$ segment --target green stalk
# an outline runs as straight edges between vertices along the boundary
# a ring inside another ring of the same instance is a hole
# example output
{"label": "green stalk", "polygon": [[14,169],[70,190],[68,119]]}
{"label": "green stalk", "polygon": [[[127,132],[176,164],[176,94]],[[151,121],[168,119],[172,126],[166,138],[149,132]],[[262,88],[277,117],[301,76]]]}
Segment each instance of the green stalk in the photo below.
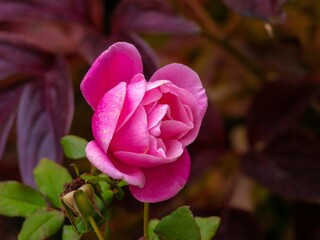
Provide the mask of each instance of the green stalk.
{"label": "green stalk", "polygon": [[97,225],[93,217],[92,218],[92,214],[88,219],[94,230],[99,240],[104,240],[102,233],[101,234],[100,230]]}
{"label": "green stalk", "polygon": [[148,231],[149,215],[149,203],[144,203],[144,218],[143,216],[144,223],[143,221],[144,229],[144,240],[149,240]]}

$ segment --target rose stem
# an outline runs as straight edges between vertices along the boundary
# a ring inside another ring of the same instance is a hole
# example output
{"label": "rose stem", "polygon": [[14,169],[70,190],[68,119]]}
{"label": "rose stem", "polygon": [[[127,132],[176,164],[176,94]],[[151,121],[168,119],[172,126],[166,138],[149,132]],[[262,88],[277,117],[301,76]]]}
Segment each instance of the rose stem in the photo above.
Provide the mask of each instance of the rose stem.
{"label": "rose stem", "polygon": [[97,225],[96,224],[96,223],[93,217],[92,218],[92,214],[88,219],[94,230],[99,240],[104,240],[104,239]]}
{"label": "rose stem", "polygon": [[149,240],[148,231],[149,214],[149,203],[144,203],[144,240]]}

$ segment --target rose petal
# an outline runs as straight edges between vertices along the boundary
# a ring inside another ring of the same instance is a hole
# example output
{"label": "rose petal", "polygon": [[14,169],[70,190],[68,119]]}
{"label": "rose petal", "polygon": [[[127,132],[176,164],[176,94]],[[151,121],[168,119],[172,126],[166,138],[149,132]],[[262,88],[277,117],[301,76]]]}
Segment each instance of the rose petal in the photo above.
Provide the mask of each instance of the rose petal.
{"label": "rose petal", "polygon": [[[176,159],[182,155],[184,147],[181,143],[180,141],[176,140],[169,140],[164,142],[166,149],[166,153],[165,151],[166,157],[166,159]],[[158,144],[159,146],[159,143]]]}
{"label": "rose petal", "polygon": [[[161,91],[165,94],[169,93],[174,95],[179,96],[180,99],[182,104],[188,106],[188,111],[186,106],[185,108],[188,119],[193,119],[192,124],[193,122],[193,127],[184,137],[180,139],[181,143],[185,146],[189,145],[197,137],[201,124],[202,120],[202,116],[200,114],[197,102],[193,95],[187,90],[182,88],[180,88],[170,82],[170,83],[161,86]],[[189,120],[188,122],[188,127],[191,127]],[[192,117],[188,115],[192,113]]]}
{"label": "rose petal", "polygon": [[172,94],[168,93],[170,94],[164,94],[159,103],[168,104],[170,107],[170,118],[174,120],[180,121],[186,124],[187,125],[191,125],[189,121],[189,118],[185,108],[181,101],[180,97],[176,95]]}
{"label": "rose petal", "polygon": [[124,103],[118,122],[117,130],[115,131],[119,131],[122,127],[130,118],[133,114],[142,100],[145,93],[146,82],[143,75],[141,74],[136,74],[129,85],[127,85],[126,95]]}
{"label": "rose petal", "polygon": [[116,128],[117,124],[123,105],[125,97],[126,91],[126,82],[122,82],[106,93],[101,100],[98,105],[93,115],[92,120],[92,129],[94,137],[102,149],[106,152],[108,148],[113,135]]}
{"label": "rose petal", "polygon": [[159,87],[168,83],[169,83],[169,81],[163,80],[158,80],[160,81],[151,82],[147,82],[146,88],[146,92],[144,97],[141,103],[143,105],[148,105],[155,102],[159,100],[163,95]]}
{"label": "rose petal", "polygon": [[165,146],[160,149],[154,137],[154,143],[155,141],[155,146],[153,146],[151,151],[145,154],[141,154],[132,152],[124,151],[120,151],[114,152],[114,155],[120,160],[124,162],[129,165],[132,165],[138,167],[148,168],[170,163],[176,160],[181,156],[183,152],[183,148],[182,144],[178,141],[173,140],[171,141],[167,141]]}
{"label": "rose petal", "polygon": [[125,180],[128,184],[140,187],[143,187],[145,183],[145,179],[144,174],[139,168],[132,166],[127,165],[119,161],[114,160],[107,156],[105,152],[100,148],[96,141],[90,141],[86,147],[86,154],[89,161],[98,169],[109,176],[115,179],[121,179]]}
{"label": "rose petal", "polygon": [[151,76],[150,83],[159,80],[169,80],[178,87],[186,89],[192,93],[197,101],[200,115],[202,119],[207,108],[207,97],[198,74],[188,67],[182,64],[173,63],[165,66],[156,71],[152,77]]}
{"label": "rose petal", "polygon": [[121,130],[114,134],[113,138],[111,142],[110,147],[111,151],[127,151],[137,153],[146,153],[149,148],[149,135],[148,130],[147,117],[144,109],[142,106],[138,106],[137,110],[135,112],[132,116],[127,122],[121,129]]}
{"label": "rose petal", "polygon": [[170,107],[166,104],[157,104],[148,115],[148,125],[149,129],[150,129],[157,125],[163,118],[166,114],[169,108]]}
{"label": "rose petal", "polygon": [[135,198],[142,202],[148,202],[150,203],[164,201],[171,198],[177,194],[184,186],[189,176],[190,170],[190,158],[188,153],[185,148],[184,152],[180,158],[174,162],[151,168],[147,168],[143,169],[145,176],[145,186],[142,188],[130,185],[129,188],[131,192]]}
{"label": "rose petal", "polygon": [[80,87],[83,95],[86,100],[91,107],[95,109],[100,100],[104,94],[118,84],[123,81],[129,83],[134,76],[139,73],[142,73],[143,68],[140,54],[134,46],[128,43],[122,42],[118,42],[113,45],[107,50],[100,55],[93,64],[85,76],[82,82]]}
{"label": "rose petal", "polygon": [[182,139],[189,131],[193,129],[193,124],[190,126],[187,125],[182,122],[173,120],[165,120],[167,121],[163,121],[160,127],[161,134],[160,135],[161,138],[166,140],[167,139]]}

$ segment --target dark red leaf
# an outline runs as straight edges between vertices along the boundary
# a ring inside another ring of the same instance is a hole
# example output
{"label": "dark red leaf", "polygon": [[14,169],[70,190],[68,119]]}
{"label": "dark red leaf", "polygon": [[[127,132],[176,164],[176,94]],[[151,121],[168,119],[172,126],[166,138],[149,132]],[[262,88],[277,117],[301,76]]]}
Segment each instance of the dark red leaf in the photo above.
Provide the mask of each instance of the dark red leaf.
{"label": "dark red leaf", "polygon": [[31,42],[20,36],[15,34],[8,34],[0,33],[0,88],[4,85],[9,85],[4,83],[4,79],[16,74],[25,74],[35,76],[39,76],[43,74],[47,71],[51,69],[54,59],[53,55],[48,53]]}
{"label": "dark red leaf", "polygon": [[295,206],[295,229],[294,227],[295,233],[295,239],[298,240],[311,240],[320,239],[320,230],[318,220],[319,220],[320,212],[320,205],[318,204],[303,203],[305,202],[301,203],[297,203]]}
{"label": "dark red leaf", "polygon": [[281,195],[292,198],[304,200],[310,200],[319,202],[320,196],[320,143],[318,139],[307,132],[300,130],[291,130],[277,136],[259,152],[252,151],[243,158],[242,165],[245,172],[262,184]]}
{"label": "dark red leaf", "polygon": [[221,116],[214,106],[210,102],[205,115],[198,135],[195,142],[188,147],[192,160],[192,167],[190,177],[190,181],[204,175],[203,174],[204,172],[214,165],[219,163],[222,155],[225,154],[227,149],[226,144],[225,134],[223,122]]}
{"label": "dark red leaf", "polygon": [[230,209],[227,216],[221,216],[221,222],[217,233],[213,239],[216,240],[260,240],[265,239],[263,236],[256,218],[253,214],[239,209]]}
{"label": "dark red leaf", "polygon": [[103,36],[94,32],[88,31],[83,37],[79,45],[78,49],[78,53],[82,56],[83,56],[85,60],[89,63],[93,63],[95,59],[113,43],[111,39]]}
{"label": "dark red leaf", "polygon": [[178,15],[172,8],[167,1],[161,0],[140,0],[134,1],[128,0],[124,0],[117,8],[114,14],[113,19],[114,23],[113,30],[117,32],[142,32],[157,33],[180,34],[194,34],[200,31],[199,27],[194,23]]}
{"label": "dark red leaf", "polygon": [[19,163],[22,178],[25,183],[32,185],[34,184],[32,173],[33,169],[37,164],[40,158],[46,157],[58,162],[62,161],[62,150],[60,144],[60,138],[68,132],[73,114],[73,95],[71,82],[68,75],[67,63],[62,59],[58,59],[54,68],[50,71],[46,73],[43,77],[28,84],[24,89],[21,97],[17,120],[18,151]]}
{"label": "dark red leaf", "polygon": [[277,135],[287,130],[298,123],[304,113],[307,106],[310,105],[311,100],[315,97],[319,87],[315,86],[315,84],[307,81],[291,81],[293,82],[285,81],[278,81],[266,84],[264,88],[259,92],[254,100],[249,113],[247,121],[249,138],[250,143],[252,147],[260,147],[257,145],[262,145],[271,140]]}
{"label": "dark red leaf", "polygon": [[144,69],[144,73],[147,79],[149,79],[155,71],[159,68],[159,64],[156,56],[154,52],[151,48],[137,33],[133,32],[129,33],[124,33],[120,36],[118,36],[119,40],[124,40],[133,44],[134,44],[139,51],[142,57],[143,65]]}
{"label": "dark red leaf", "polygon": [[223,0],[224,3],[229,7],[240,14],[244,16],[251,17],[256,17],[272,23],[279,23],[284,21],[285,17],[285,15],[281,8],[284,3],[288,1],[289,0]]}
{"label": "dark red leaf", "polygon": [[9,22],[34,22],[34,20],[39,19],[47,20],[62,21],[84,22],[88,21],[89,16],[89,12],[91,1],[89,0],[77,0],[56,1],[50,0],[46,1],[36,0],[17,0],[13,1],[9,0],[0,0],[0,21]]}
{"label": "dark red leaf", "polygon": [[220,149],[225,148],[226,138],[226,134],[225,132],[223,120],[221,115],[213,104],[209,102],[208,107],[201,126],[199,134],[197,137],[197,143],[201,144],[206,147],[210,149],[214,148],[218,148]]}
{"label": "dark red leaf", "polygon": [[13,124],[15,118],[16,112],[16,108],[18,104],[20,96],[21,90],[20,88],[14,88],[16,89],[11,89],[6,91],[0,92],[0,113],[1,111],[0,118],[0,160],[1,160],[9,132]]}

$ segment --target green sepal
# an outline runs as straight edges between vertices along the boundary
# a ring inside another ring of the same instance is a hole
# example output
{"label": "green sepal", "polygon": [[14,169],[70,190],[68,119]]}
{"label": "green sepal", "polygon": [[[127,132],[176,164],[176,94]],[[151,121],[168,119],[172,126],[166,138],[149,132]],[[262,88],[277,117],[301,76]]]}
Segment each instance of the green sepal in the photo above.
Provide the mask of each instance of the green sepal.
{"label": "green sepal", "polygon": [[78,229],[76,227],[76,221],[75,223],[77,216],[78,215],[74,215],[76,214],[71,210],[73,209],[68,208],[70,207],[66,205],[62,199],[61,201],[62,205],[66,215],[67,215],[68,218],[74,228],[75,231],[78,232]]}
{"label": "green sepal", "polygon": [[[103,213],[103,217],[94,211],[93,215],[92,215],[94,219],[98,226],[100,226],[105,222],[108,217],[110,210],[103,201],[101,201],[98,197],[97,202],[98,208],[99,208],[101,213]],[[93,229],[91,225],[88,220],[84,219],[83,219],[80,217],[78,217],[75,222],[76,222],[76,226],[77,230],[81,233],[85,233],[89,231],[92,231]]]}
{"label": "green sepal", "polygon": [[77,207],[80,215],[83,219],[87,219],[89,217],[93,215],[94,209],[91,203],[85,193],[81,190],[77,190],[76,192],[75,190],[73,197]]}

